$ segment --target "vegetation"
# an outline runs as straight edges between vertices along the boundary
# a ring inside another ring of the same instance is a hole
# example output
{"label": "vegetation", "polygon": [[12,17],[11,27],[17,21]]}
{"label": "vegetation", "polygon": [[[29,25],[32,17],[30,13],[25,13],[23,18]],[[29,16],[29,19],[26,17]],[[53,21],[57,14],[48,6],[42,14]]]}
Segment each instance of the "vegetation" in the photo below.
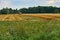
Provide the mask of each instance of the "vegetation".
{"label": "vegetation", "polygon": [[[37,17],[29,16],[24,15],[24,16],[21,17],[27,20],[14,21],[0,21],[0,40],[60,40],[60,20],[57,19],[53,20],[55,19],[51,20],[48,20]],[[28,18],[29,18],[29,19],[28,20]],[[30,20],[30,18],[31,18],[31,19]]]}
{"label": "vegetation", "polygon": [[33,7],[18,9],[20,10],[9,8],[4,8],[0,10],[0,14],[8,14],[6,15],[0,15],[0,40],[60,40],[60,15],[59,14],[57,15],[58,14],[51,15],[45,14],[47,15],[39,14],[41,15],[37,14],[23,14],[21,15],[16,13],[22,13],[20,12],[25,13],[60,13],[60,8],[56,7],[50,7],[52,6],[48,7],[39,6],[37,7]]}
{"label": "vegetation", "polygon": [[60,13],[60,7],[56,7],[48,6],[37,6],[39,7],[34,7],[24,8],[20,9],[21,12],[26,13]]}
{"label": "vegetation", "polygon": [[22,13],[20,12],[25,13],[60,13],[60,7],[56,7],[48,6],[39,6],[35,7],[24,8],[18,9],[20,10],[9,8],[4,8],[0,10],[0,14],[11,14]]}
{"label": "vegetation", "polygon": [[0,14],[15,14],[20,12],[16,9],[8,8],[4,8],[0,10]]}
{"label": "vegetation", "polygon": [[[60,40],[60,20],[49,20],[51,21],[47,20],[39,19],[41,21],[29,21],[31,20],[25,21],[12,21],[14,22],[10,21],[0,21],[0,40]],[[35,17],[33,20],[36,19]]]}
{"label": "vegetation", "polygon": [[[60,18],[60,14],[21,14],[23,15],[17,14],[8,14],[4,15],[5,14],[1,15],[0,16],[0,21],[24,21],[29,20],[33,21],[31,20],[36,21],[37,21],[36,19],[38,18],[39,18],[38,21],[40,19],[40,18],[46,20],[55,20],[55,19],[59,20]],[[35,19],[35,16],[37,18]],[[34,19],[36,20],[34,20],[32,19]]]}

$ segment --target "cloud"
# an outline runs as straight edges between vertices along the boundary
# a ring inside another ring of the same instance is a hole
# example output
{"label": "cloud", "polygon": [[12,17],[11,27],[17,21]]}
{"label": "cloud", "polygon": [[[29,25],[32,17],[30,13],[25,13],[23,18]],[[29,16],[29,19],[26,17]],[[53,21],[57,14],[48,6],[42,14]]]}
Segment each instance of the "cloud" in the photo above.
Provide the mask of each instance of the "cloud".
{"label": "cloud", "polygon": [[60,2],[60,0],[55,0],[56,2]]}
{"label": "cloud", "polygon": [[6,7],[10,7],[12,5],[10,0],[1,0],[0,4],[0,8]]}
{"label": "cloud", "polygon": [[21,8],[26,6],[27,7],[30,5],[27,6],[28,3],[26,3],[32,0],[26,0],[28,1],[24,0],[0,0],[0,9],[3,8],[7,7],[15,9],[16,8]]}
{"label": "cloud", "polygon": [[46,3],[50,4],[54,4],[56,2],[54,1],[49,1]]}
{"label": "cloud", "polygon": [[56,2],[60,2],[60,0],[48,0],[47,3],[48,4],[55,4]]}
{"label": "cloud", "polygon": [[43,5],[44,7],[44,5],[48,6],[53,5],[57,3],[60,4],[57,2],[60,2],[60,0],[0,0],[0,8],[4,8],[2,7],[6,8],[4,7],[15,8],[13,9],[18,8],[28,7],[31,6],[29,7],[36,6]]}
{"label": "cloud", "polygon": [[53,0],[48,0],[47,3],[47,4],[51,5],[49,4],[54,4],[56,2]]}

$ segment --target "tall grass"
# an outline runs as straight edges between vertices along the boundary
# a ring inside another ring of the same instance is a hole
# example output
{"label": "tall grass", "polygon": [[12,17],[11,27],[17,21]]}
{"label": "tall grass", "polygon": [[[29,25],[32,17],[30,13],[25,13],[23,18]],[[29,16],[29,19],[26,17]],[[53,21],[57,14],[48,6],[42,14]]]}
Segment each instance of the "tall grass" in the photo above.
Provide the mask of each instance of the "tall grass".
{"label": "tall grass", "polygon": [[38,21],[29,21],[31,20],[25,21],[14,21],[16,22],[12,21],[14,22],[10,21],[0,21],[0,40],[60,40],[60,20],[45,20],[41,19]]}

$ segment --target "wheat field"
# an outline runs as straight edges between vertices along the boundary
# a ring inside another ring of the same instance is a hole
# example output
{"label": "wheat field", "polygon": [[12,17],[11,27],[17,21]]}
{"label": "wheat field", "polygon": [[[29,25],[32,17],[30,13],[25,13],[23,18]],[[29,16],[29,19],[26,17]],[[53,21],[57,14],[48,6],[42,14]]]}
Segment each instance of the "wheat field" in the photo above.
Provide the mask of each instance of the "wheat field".
{"label": "wheat field", "polygon": [[45,19],[49,20],[56,19],[60,19],[60,14],[23,14],[25,15],[35,17]]}
{"label": "wheat field", "polygon": [[[17,21],[24,20],[24,16],[30,17],[34,17],[43,19],[50,20],[55,19],[53,20],[58,19],[60,19],[60,14],[21,14],[23,15],[17,14],[9,14],[5,15],[0,15],[0,21]],[[28,18],[26,19],[30,19],[32,18]]]}

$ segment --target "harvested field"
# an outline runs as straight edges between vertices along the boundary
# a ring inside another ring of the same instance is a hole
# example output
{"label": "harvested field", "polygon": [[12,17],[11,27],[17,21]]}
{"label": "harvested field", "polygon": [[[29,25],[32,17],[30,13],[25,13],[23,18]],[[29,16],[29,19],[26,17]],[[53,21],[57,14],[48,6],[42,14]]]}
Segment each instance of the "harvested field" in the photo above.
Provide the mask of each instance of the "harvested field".
{"label": "harvested field", "polygon": [[23,15],[30,16],[40,18],[49,20],[56,19],[60,19],[60,14],[25,14]]}
{"label": "harvested field", "polygon": [[[15,14],[8,14],[6,15],[0,15],[0,21],[15,21],[28,20],[32,20],[31,16],[32,17],[39,18],[49,20],[60,19],[60,14],[21,14],[23,15]],[[25,16],[26,16],[26,17],[25,18]]]}
{"label": "harvested field", "polygon": [[0,15],[0,21],[13,21],[24,20],[16,14],[8,14],[6,15]]}

